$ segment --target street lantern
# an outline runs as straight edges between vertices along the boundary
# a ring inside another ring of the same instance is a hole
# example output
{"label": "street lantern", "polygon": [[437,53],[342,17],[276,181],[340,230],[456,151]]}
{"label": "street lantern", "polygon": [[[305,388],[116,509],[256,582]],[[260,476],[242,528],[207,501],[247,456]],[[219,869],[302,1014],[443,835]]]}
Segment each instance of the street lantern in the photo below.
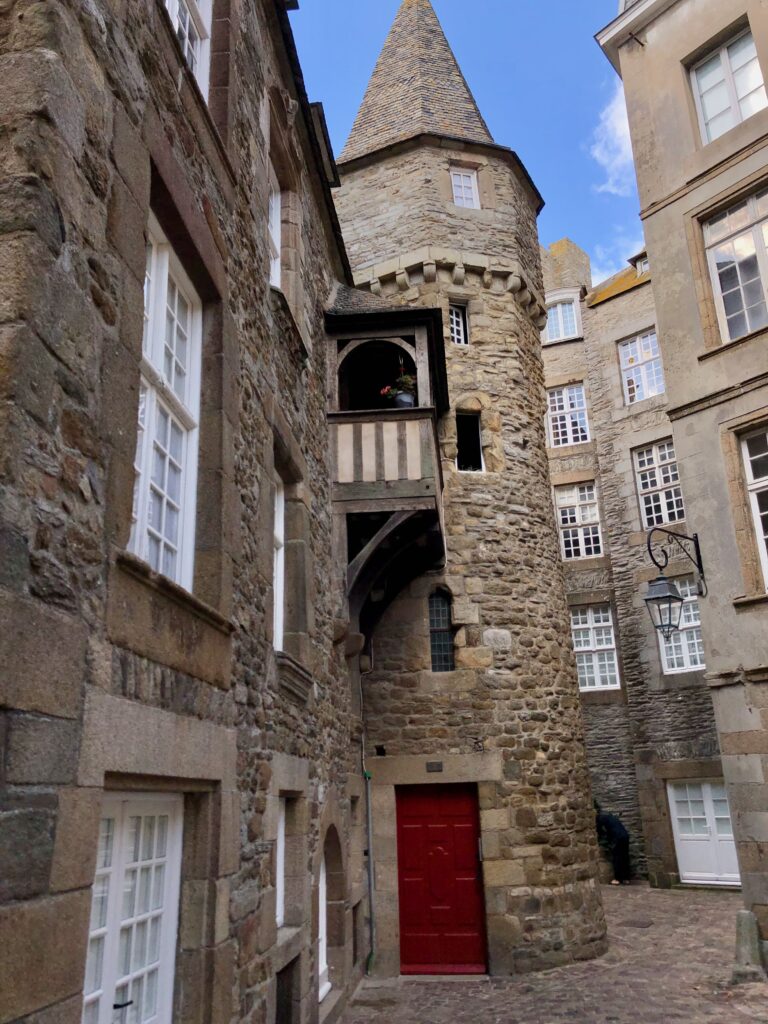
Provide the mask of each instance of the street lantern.
{"label": "street lantern", "polygon": [[[707,589],[698,535],[694,534],[690,536],[660,527],[655,527],[648,532],[647,543],[648,553],[652,562],[660,572],[656,579],[649,582],[647,594],[644,599],[655,629],[668,641],[680,627],[684,600],[675,582],[664,575],[664,570],[668,567],[671,553],[682,554],[691,562],[696,570],[697,587],[700,595],[706,596]],[[654,550],[654,540],[657,540],[657,550]],[[664,537],[663,542],[656,539],[660,536]]]}
{"label": "street lantern", "polygon": [[679,629],[684,601],[676,584],[662,574],[649,583],[647,595],[644,599],[655,629],[668,641],[674,633]]}

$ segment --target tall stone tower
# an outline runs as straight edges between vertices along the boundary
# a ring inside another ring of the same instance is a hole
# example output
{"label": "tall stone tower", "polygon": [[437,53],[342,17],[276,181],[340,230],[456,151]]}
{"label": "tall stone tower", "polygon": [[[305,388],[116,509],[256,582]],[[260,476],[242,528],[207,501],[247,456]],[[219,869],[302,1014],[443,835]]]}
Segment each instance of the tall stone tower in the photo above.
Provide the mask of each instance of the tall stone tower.
{"label": "tall stone tower", "polygon": [[437,422],[444,489],[445,559],[407,584],[379,615],[370,608],[360,629],[365,635],[363,699],[373,815],[374,907],[378,937],[375,968],[379,973],[518,973],[597,955],[605,949],[605,928],[596,876],[596,845],[569,622],[546,459],[540,331],[545,321],[536,217],[543,201],[515,152],[494,142],[428,0],[403,0],[339,162],[342,181],[336,201],[357,285],[393,305],[440,308],[451,407]]}

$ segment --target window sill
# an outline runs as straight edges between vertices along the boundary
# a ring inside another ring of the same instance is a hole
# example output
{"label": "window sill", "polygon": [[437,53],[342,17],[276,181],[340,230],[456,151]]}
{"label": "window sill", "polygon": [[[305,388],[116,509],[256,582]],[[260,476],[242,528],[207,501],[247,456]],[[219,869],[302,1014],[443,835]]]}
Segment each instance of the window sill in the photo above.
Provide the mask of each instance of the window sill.
{"label": "window sill", "polygon": [[159,663],[224,689],[229,689],[231,674],[231,637],[234,627],[225,617],[177,584],[155,572],[142,559],[121,550],[109,570],[107,609],[107,632],[112,642]]}
{"label": "window sill", "polygon": [[730,339],[727,341],[723,341],[718,345],[710,349],[698,356],[698,361],[702,362],[728,351],[734,348],[758,339],[764,339],[768,334],[768,329],[762,328],[735,339]]}
{"label": "window sill", "polygon": [[301,355],[302,362],[308,362],[311,354],[311,350],[298,324],[292,308],[283,290],[270,282],[269,286],[271,299],[273,303],[279,307],[279,312],[287,317],[297,340]]}
{"label": "window sill", "polygon": [[579,690],[582,705],[587,706],[609,705],[625,703],[625,697],[624,692],[621,686],[615,687],[607,687],[584,689]]}
{"label": "window sill", "polygon": [[592,439],[587,441],[566,445],[557,446],[547,445],[547,451],[550,457],[559,457],[577,454],[578,453],[590,454],[595,452],[595,443]]}
{"label": "window sill", "polygon": [[281,651],[275,651],[275,659],[277,667],[279,687],[282,692],[295,703],[301,706],[306,705],[314,686],[314,681],[310,672],[298,661],[289,654]]}
{"label": "window sill", "polygon": [[741,608],[748,607],[765,603],[768,603],[768,592],[741,596],[734,599],[733,604],[737,610]]}
{"label": "window sill", "polygon": [[541,341],[542,349],[552,348],[561,345],[584,341],[583,335],[575,335],[570,337],[557,339],[550,341]]}

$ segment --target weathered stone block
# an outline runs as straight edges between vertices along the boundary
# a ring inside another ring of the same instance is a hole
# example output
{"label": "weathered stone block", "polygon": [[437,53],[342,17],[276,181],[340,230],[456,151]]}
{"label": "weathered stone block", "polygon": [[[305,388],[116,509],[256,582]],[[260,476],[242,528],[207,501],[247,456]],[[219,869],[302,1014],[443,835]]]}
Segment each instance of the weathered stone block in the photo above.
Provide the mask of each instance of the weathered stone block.
{"label": "weathered stone block", "polygon": [[486,860],[483,865],[483,873],[486,886],[513,886],[524,885],[526,881],[525,871],[521,863],[510,860],[496,860],[492,861]]}
{"label": "weathered stone block", "polygon": [[6,777],[8,782],[25,785],[67,783],[74,781],[77,759],[77,743],[79,731],[77,722],[25,714],[19,714],[11,716],[7,744]]}
{"label": "weathered stone block", "polygon": [[68,894],[18,903],[0,908],[0,975],[4,979],[0,991],[0,1024],[22,1017],[80,992],[84,975],[88,915],[90,904],[90,892],[83,890]]}
{"label": "weathered stone block", "polygon": [[13,806],[8,810],[0,811],[0,901],[28,899],[47,891],[53,850],[54,814],[52,809],[33,807]]}
{"label": "weathered stone block", "polygon": [[94,876],[97,847],[98,826],[101,810],[101,791],[89,789],[60,789],[58,795],[58,808],[50,885],[53,892],[90,886]]}

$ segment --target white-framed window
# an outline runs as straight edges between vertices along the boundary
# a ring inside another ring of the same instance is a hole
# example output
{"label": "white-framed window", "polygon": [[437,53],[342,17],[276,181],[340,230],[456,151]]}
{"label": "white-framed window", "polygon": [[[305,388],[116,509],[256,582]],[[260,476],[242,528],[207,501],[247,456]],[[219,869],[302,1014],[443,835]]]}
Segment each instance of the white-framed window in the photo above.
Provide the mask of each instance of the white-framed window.
{"label": "white-framed window", "polygon": [[768,189],[764,189],[706,221],[704,225],[704,237],[722,339],[733,340],[768,326],[768,200]]}
{"label": "white-framed window", "polygon": [[706,143],[713,141],[733,127],[768,106],[768,99],[752,33],[747,29],[708,55],[691,69],[691,80],[699,118],[702,140]]}
{"label": "white-framed window", "polygon": [[580,305],[578,297],[571,297],[547,304],[547,324],[543,332],[542,339],[545,344],[565,340],[580,338],[582,334],[581,324]]}
{"label": "white-framed window", "polygon": [[631,405],[665,392],[665,382],[661,356],[656,333],[652,331],[624,341],[619,344],[620,362],[625,403]]}
{"label": "white-framed window", "polygon": [[742,449],[753,521],[759,549],[759,553],[765,586],[768,591],[768,425],[757,431],[746,435],[742,440]]}
{"label": "white-framed window", "polygon": [[278,929],[285,924],[285,909],[286,831],[287,802],[285,797],[278,797],[278,813],[275,866],[276,874],[276,922]]}
{"label": "white-framed window", "polygon": [[599,604],[575,607],[571,609],[571,623],[573,644],[576,656],[579,688],[583,690],[615,689],[620,687],[615,635],[610,604]]}
{"label": "white-framed window", "polygon": [[450,172],[451,176],[452,191],[454,204],[460,207],[479,209],[480,203],[477,174],[476,170],[457,167],[452,167]]}
{"label": "white-framed window", "polygon": [[144,328],[139,403],[132,527],[129,549],[157,571],[190,590],[193,580],[202,332],[202,304],[154,216],[149,217],[144,298]]}
{"label": "white-framed window", "polygon": [[96,869],[92,891],[88,945],[85,974],[82,1024],[170,1024],[172,1019],[174,974],[182,849],[183,803],[182,795],[150,794],[115,794],[104,799],[99,829]]}
{"label": "white-framed window", "polygon": [[642,256],[636,260],[635,267],[638,278],[650,272],[650,265],[648,256]]}
{"label": "white-framed window", "polygon": [[208,95],[210,63],[210,40],[212,16],[212,0],[165,0],[165,4],[173,24],[186,61],[196,80],[204,97]]}
{"label": "white-framed window", "polygon": [[674,674],[682,672],[703,670],[705,666],[704,648],[702,638],[698,588],[694,576],[687,576],[674,580],[684,600],[679,630],[675,631],[668,640],[659,635],[663,674]]}
{"label": "white-framed window", "polygon": [[603,554],[598,502],[597,489],[594,480],[580,484],[555,487],[555,500],[560,536],[562,557],[567,560],[595,557]]}
{"label": "white-framed window", "polygon": [[469,345],[469,337],[467,309],[465,305],[457,304],[451,304],[449,307],[449,315],[451,339],[454,344],[465,347]]}
{"label": "white-framed window", "polygon": [[557,447],[585,443],[590,440],[585,391],[582,383],[548,390],[548,426],[550,447]]}
{"label": "white-framed window", "polygon": [[637,491],[641,507],[644,528],[685,520],[685,510],[674,446],[672,439],[666,439],[657,443],[636,450],[634,454]]}
{"label": "white-framed window", "polygon": [[273,547],[274,551],[273,574],[273,648],[277,651],[282,651],[284,642],[285,582],[285,483],[277,472],[275,478],[275,490],[273,510]]}
{"label": "white-framed window", "polygon": [[270,284],[277,288],[281,288],[282,213],[282,195],[279,183],[273,168],[270,167],[270,177],[268,207],[268,232],[270,255]]}

